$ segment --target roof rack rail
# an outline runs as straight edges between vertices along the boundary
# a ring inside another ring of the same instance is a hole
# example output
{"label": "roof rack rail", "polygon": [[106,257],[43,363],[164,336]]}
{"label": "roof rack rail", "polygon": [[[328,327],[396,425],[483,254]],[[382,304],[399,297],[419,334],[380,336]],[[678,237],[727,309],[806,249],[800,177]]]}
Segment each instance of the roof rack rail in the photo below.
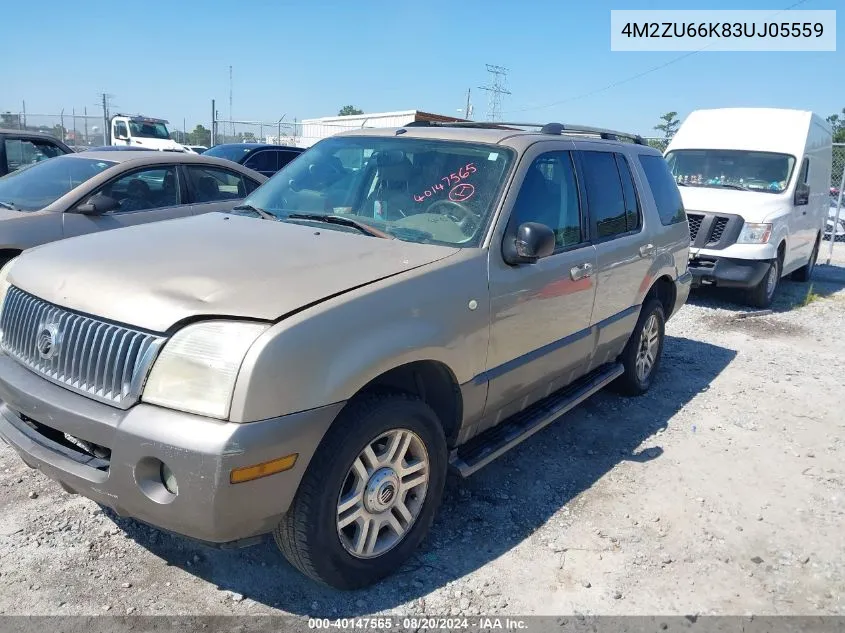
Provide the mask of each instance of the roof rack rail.
{"label": "roof rack rail", "polygon": [[638,145],[647,145],[646,141],[639,135],[607,129],[588,126],[557,123],[538,123],[483,121],[454,122],[420,121],[407,124],[403,127],[457,127],[487,129],[497,129],[512,130],[522,128],[539,128],[539,133],[556,135],[567,134],[576,134],[594,135],[606,140],[612,140],[627,139]]}

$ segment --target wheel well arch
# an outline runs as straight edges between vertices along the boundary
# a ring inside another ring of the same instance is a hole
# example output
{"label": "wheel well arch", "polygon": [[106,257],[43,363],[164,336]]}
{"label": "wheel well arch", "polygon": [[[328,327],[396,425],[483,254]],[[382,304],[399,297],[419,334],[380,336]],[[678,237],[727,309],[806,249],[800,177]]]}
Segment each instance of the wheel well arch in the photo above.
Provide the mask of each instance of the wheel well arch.
{"label": "wheel well arch", "polygon": [[664,316],[667,320],[673,313],[676,301],[677,292],[674,281],[667,275],[662,275],[655,280],[643,299],[643,303],[652,298],[658,299],[662,304],[664,312]]}
{"label": "wheel well arch", "polygon": [[421,360],[407,363],[391,369],[374,378],[360,389],[353,398],[376,391],[395,390],[414,395],[430,406],[442,424],[447,441],[454,439],[459,431],[463,414],[463,402],[460,387],[454,374],[449,367],[440,361],[428,360]]}
{"label": "wheel well arch", "polygon": [[0,248],[0,265],[4,264],[8,261],[21,254],[22,251],[20,249],[8,248]]}

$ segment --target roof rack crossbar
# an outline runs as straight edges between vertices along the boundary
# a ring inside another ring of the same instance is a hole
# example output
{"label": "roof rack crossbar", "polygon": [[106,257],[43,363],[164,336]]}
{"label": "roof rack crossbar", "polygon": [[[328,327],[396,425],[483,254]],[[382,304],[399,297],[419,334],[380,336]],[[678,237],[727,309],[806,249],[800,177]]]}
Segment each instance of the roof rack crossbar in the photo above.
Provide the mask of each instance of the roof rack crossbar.
{"label": "roof rack crossbar", "polygon": [[501,122],[497,121],[440,122],[436,121],[419,121],[407,124],[403,127],[455,127],[489,129],[500,129],[539,128],[540,133],[557,135],[566,134],[578,134],[595,135],[606,140],[628,139],[636,144],[647,145],[646,141],[639,135],[590,126],[554,123]]}

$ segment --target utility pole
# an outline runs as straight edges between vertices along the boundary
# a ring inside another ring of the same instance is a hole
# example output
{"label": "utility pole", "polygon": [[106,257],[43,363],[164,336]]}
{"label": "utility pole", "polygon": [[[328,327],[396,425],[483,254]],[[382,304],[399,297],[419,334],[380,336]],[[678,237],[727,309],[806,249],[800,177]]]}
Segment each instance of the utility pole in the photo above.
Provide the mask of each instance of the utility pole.
{"label": "utility pole", "polygon": [[85,144],[88,145],[89,138],[88,137],[87,110],[87,106],[85,106],[83,111],[84,119],[84,130]]}
{"label": "utility pole", "polygon": [[233,104],[233,83],[232,78],[233,70],[231,64],[229,67],[229,115],[231,135],[233,138],[235,134],[234,126],[233,111],[232,102]]}
{"label": "utility pole", "polygon": [[109,100],[112,95],[105,93],[101,93],[102,100],[103,120],[104,124],[103,131],[103,145],[109,145],[110,127]]}
{"label": "utility pole", "polygon": [[26,129],[26,108],[25,99],[22,102],[22,117],[19,117],[19,127],[22,131]]}
{"label": "utility pole", "polygon": [[491,121],[498,121],[501,114],[501,104],[503,95],[509,95],[512,93],[506,89],[505,84],[508,70],[501,66],[486,64],[487,71],[490,73],[490,84],[487,86],[480,86],[480,89],[487,91],[489,93],[488,110],[488,119]]}
{"label": "utility pole", "polygon": [[216,100],[212,99],[212,115],[211,132],[210,145],[212,147],[216,144],[217,128],[217,119],[216,112],[215,101]]}
{"label": "utility pole", "polygon": [[471,120],[471,89],[467,90],[466,106],[464,112],[466,120]]}

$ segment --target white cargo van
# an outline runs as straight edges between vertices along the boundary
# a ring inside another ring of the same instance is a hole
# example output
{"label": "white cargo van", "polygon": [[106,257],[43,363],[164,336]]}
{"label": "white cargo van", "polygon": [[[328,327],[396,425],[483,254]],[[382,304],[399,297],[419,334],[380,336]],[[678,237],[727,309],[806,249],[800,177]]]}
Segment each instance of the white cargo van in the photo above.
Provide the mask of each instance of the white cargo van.
{"label": "white cargo van", "polygon": [[694,275],[694,284],[743,289],[747,303],[759,307],[769,307],[782,275],[792,274],[793,279],[807,281],[812,273],[828,214],[830,179],[832,163],[832,130],[822,118],[808,111],[761,108],[725,108],[694,111],[687,117],[667,148],[665,156],[680,188],[689,221],[691,242],[689,271]]}

